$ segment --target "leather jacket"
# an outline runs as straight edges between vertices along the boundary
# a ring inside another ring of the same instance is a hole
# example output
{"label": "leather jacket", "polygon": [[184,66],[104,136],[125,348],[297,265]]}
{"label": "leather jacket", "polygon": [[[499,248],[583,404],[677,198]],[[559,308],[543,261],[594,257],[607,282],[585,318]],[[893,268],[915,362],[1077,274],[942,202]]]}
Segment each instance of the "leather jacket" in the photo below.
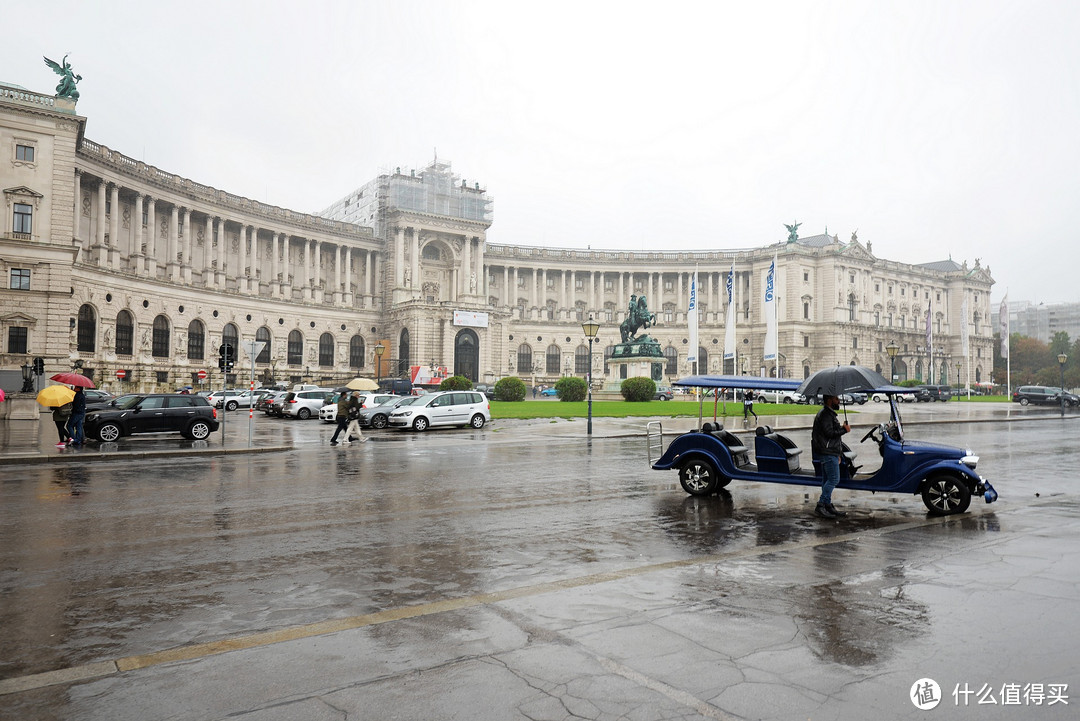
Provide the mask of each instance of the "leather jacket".
{"label": "leather jacket", "polygon": [[837,412],[824,406],[818,413],[814,421],[811,440],[812,454],[816,456],[825,455],[841,456],[843,452],[842,437],[846,432],[838,419]]}

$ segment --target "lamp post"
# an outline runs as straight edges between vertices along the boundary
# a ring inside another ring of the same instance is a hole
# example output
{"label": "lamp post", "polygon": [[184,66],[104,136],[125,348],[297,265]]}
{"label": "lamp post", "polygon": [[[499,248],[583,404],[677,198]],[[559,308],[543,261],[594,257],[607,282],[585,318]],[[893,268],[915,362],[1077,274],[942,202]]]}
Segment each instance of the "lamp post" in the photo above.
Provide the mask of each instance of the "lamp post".
{"label": "lamp post", "polygon": [[381,343],[376,345],[374,352],[376,357],[377,375],[377,385],[381,385],[381,359],[385,351],[385,347]]}
{"label": "lamp post", "polygon": [[956,365],[957,375],[957,390],[959,390],[961,385],[961,361],[957,361]]}
{"label": "lamp post", "polygon": [[1064,417],[1065,400],[1064,389],[1064,366],[1067,360],[1067,354],[1063,353],[1058,354],[1058,359],[1061,375],[1061,392],[1059,396],[1060,400],[1060,407],[1061,417]]}
{"label": "lamp post", "polygon": [[886,351],[890,359],[890,383],[894,385],[896,380],[895,367],[895,358],[899,350],[899,348],[895,341],[890,341],[886,347]]}
{"label": "lamp post", "polygon": [[33,380],[33,367],[29,362],[22,365],[21,369],[23,381],[23,385],[21,391],[25,393],[34,391]]}
{"label": "lamp post", "polygon": [[582,329],[589,342],[589,369],[586,377],[588,393],[587,426],[587,434],[591,439],[592,431],[592,385],[591,380],[593,365],[593,347],[600,325],[593,320],[591,314],[589,320],[582,324]]}

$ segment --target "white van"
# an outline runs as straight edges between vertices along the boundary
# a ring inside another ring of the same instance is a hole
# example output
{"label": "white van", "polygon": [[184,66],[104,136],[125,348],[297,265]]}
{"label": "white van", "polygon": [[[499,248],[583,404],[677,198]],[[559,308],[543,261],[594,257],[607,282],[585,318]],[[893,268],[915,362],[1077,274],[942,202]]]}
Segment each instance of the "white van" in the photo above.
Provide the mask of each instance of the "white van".
{"label": "white van", "polygon": [[491,419],[490,405],[486,396],[482,393],[475,391],[443,391],[420,396],[418,400],[409,405],[400,406],[388,415],[388,423],[389,427],[410,428],[416,431],[423,431],[432,426],[459,425],[480,429]]}

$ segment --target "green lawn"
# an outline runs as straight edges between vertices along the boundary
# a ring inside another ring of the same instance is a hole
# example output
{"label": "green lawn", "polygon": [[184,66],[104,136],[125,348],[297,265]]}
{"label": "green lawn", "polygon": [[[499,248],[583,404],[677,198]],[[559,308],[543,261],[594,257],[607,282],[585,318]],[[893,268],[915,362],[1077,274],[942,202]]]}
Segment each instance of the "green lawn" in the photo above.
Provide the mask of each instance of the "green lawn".
{"label": "green lawn", "polygon": [[[593,401],[593,417],[606,417],[617,418],[653,416],[660,417],[697,417],[700,405],[695,401],[654,401],[633,403],[624,401]],[[587,418],[587,402],[538,401],[502,402],[492,400],[490,404],[492,416],[496,419],[571,418]],[[814,415],[820,407],[803,405],[755,403],[754,410],[760,415]],[[729,402],[725,406],[721,402],[716,408],[716,415],[727,417],[743,416],[742,403]],[[714,405],[709,401],[701,406],[702,414],[712,418]]]}
{"label": "green lawn", "polygon": [[979,396],[973,395],[969,399],[966,394],[960,393],[953,396],[953,400],[960,402],[1010,402],[1010,397],[1003,395]]}

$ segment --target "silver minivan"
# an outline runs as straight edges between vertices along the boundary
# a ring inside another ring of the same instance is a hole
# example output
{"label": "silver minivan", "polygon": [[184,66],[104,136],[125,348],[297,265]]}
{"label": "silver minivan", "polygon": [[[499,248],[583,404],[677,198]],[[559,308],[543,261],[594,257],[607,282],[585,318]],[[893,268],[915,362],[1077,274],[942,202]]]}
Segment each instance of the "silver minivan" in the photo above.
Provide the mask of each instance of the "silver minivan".
{"label": "silver minivan", "polygon": [[470,426],[479,430],[491,419],[490,405],[486,396],[482,393],[475,391],[444,391],[424,395],[410,405],[400,406],[388,415],[388,427],[411,428],[416,431],[423,431],[432,426]]}
{"label": "silver minivan", "polygon": [[283,417],[305,420],[312,417],[317,417],[328,396],[333,394],[333,389],[316,389],[312,390],[292,391],[285,394],[281,402],[281,413]]}

